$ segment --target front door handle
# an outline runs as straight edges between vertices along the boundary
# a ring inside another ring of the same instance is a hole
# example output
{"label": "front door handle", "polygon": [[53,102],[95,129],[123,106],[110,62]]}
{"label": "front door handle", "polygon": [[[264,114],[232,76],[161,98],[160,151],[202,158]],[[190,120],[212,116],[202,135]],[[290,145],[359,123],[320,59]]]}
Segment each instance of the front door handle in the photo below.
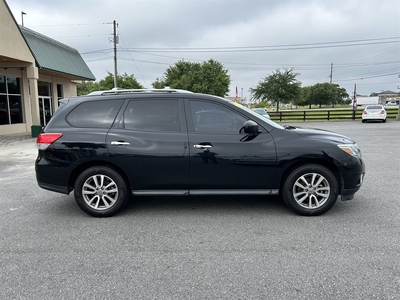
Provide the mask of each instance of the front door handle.
{"label": "front door handle", "polygon": [[129,142],[119,141],[113,141],[112,140],[111,145],[123,146],[126,145],[130,145],[130,144]]}
{"label": "front door handle", "polygon": [[212,145],[203,145],[199,144],[201,145],[193,145],[194,148],[199,149],[205,150],[208,149],[212,148]]}

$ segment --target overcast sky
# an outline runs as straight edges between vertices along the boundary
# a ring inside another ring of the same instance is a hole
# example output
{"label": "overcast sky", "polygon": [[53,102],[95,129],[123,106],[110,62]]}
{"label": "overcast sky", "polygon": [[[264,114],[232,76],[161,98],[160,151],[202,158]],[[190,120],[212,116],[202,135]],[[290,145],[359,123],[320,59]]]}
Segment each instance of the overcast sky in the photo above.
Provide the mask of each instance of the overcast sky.
{"label": "overcast sky", "polygon": [[240,96],[249,97],[249,88],[254,87],[263,79],[279,68],[293,68],[303,86],[330,81],[331,67],[333,63],[332,81],[345,88],[350,95],[357,83],[357,93],[366,95],[384,90],[399,91],[400,81],[400,0],[196,0],[6,0],[18,24],[21,24],[21,11],[25,11],[24,26],[64,43],[78,50],[97,79],[101,79],[114,70],[112,34],[114,19],[118,24],[119,43],[117,47],[118,73],[133,74],[142,85],[149,87],[157,77],[161,77],[167,68],[179,60],[192,61],[203,61],[214,59],[222,63],[231,76],[230,95],[234,96],[237,86]]}

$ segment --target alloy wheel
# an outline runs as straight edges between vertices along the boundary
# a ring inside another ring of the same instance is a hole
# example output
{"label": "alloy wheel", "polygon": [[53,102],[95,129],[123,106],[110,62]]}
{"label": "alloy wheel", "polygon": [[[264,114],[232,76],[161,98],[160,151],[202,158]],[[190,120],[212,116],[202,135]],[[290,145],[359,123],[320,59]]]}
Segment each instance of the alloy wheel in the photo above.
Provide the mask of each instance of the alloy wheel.
{"label": "alloy wheel", "polygon": [[325,177],[320,174],[316,173],[308,173],[299,177],[295,182],[293,186],[293,196],[297,204],[304,208],[309,209],[316,209],[320,207],[325,204],[328,200],[331,192],[330,185],[328,181]]}
{"label": "alloy wheel", "polygon": [[108,209],[113,206],[116,202],[118,198],[118,187],[116,183],[109,177],[105,175],[98,174],[90,177],[85,181],[82,187],[82,194],[83,198],[87,205],[93,209],[98,210],[103,210]]}

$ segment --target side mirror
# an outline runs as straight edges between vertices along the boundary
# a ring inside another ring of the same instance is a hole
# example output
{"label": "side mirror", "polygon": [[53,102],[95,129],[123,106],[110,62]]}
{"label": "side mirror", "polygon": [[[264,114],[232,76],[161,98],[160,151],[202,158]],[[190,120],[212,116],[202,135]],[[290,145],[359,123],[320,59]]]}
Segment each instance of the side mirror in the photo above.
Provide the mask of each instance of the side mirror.
{"label": "side mirror", "polygon": [[258,127],[258,124],[255,122],[251,120],[247,120],[244,124],[242,128],[240,129],[239,133],[243,132],[242,131],[242,130],[247,134],[257,134],[261,133],[261,132]]}

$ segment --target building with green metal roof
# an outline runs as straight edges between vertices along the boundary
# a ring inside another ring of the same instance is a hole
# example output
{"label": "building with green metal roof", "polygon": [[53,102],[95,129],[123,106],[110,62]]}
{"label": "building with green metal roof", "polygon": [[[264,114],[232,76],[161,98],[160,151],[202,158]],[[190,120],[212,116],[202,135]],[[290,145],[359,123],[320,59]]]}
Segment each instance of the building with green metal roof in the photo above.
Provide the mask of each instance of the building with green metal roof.
{"label": "building with green metal roof", "polygon": [[0,0],[0,112],[0,134],[8,134],[28,132],[46,125],[58,105],[58,100],[62,98],[76,96],[76,85],[83,80],[95,80],[94,76],[76,49],[25,27],[18,25],[5,0]]}
{"label": "building with green metal roof", "polygon": [[95,80],[94,76],[86,64],[77,50],[69,46],[41,34],[25,27],[20,26],[20,30],[29,48],[35,59],[36,65],[39,69],[57,73],[61,76],[72,77],[75,79],[91,80]]}

